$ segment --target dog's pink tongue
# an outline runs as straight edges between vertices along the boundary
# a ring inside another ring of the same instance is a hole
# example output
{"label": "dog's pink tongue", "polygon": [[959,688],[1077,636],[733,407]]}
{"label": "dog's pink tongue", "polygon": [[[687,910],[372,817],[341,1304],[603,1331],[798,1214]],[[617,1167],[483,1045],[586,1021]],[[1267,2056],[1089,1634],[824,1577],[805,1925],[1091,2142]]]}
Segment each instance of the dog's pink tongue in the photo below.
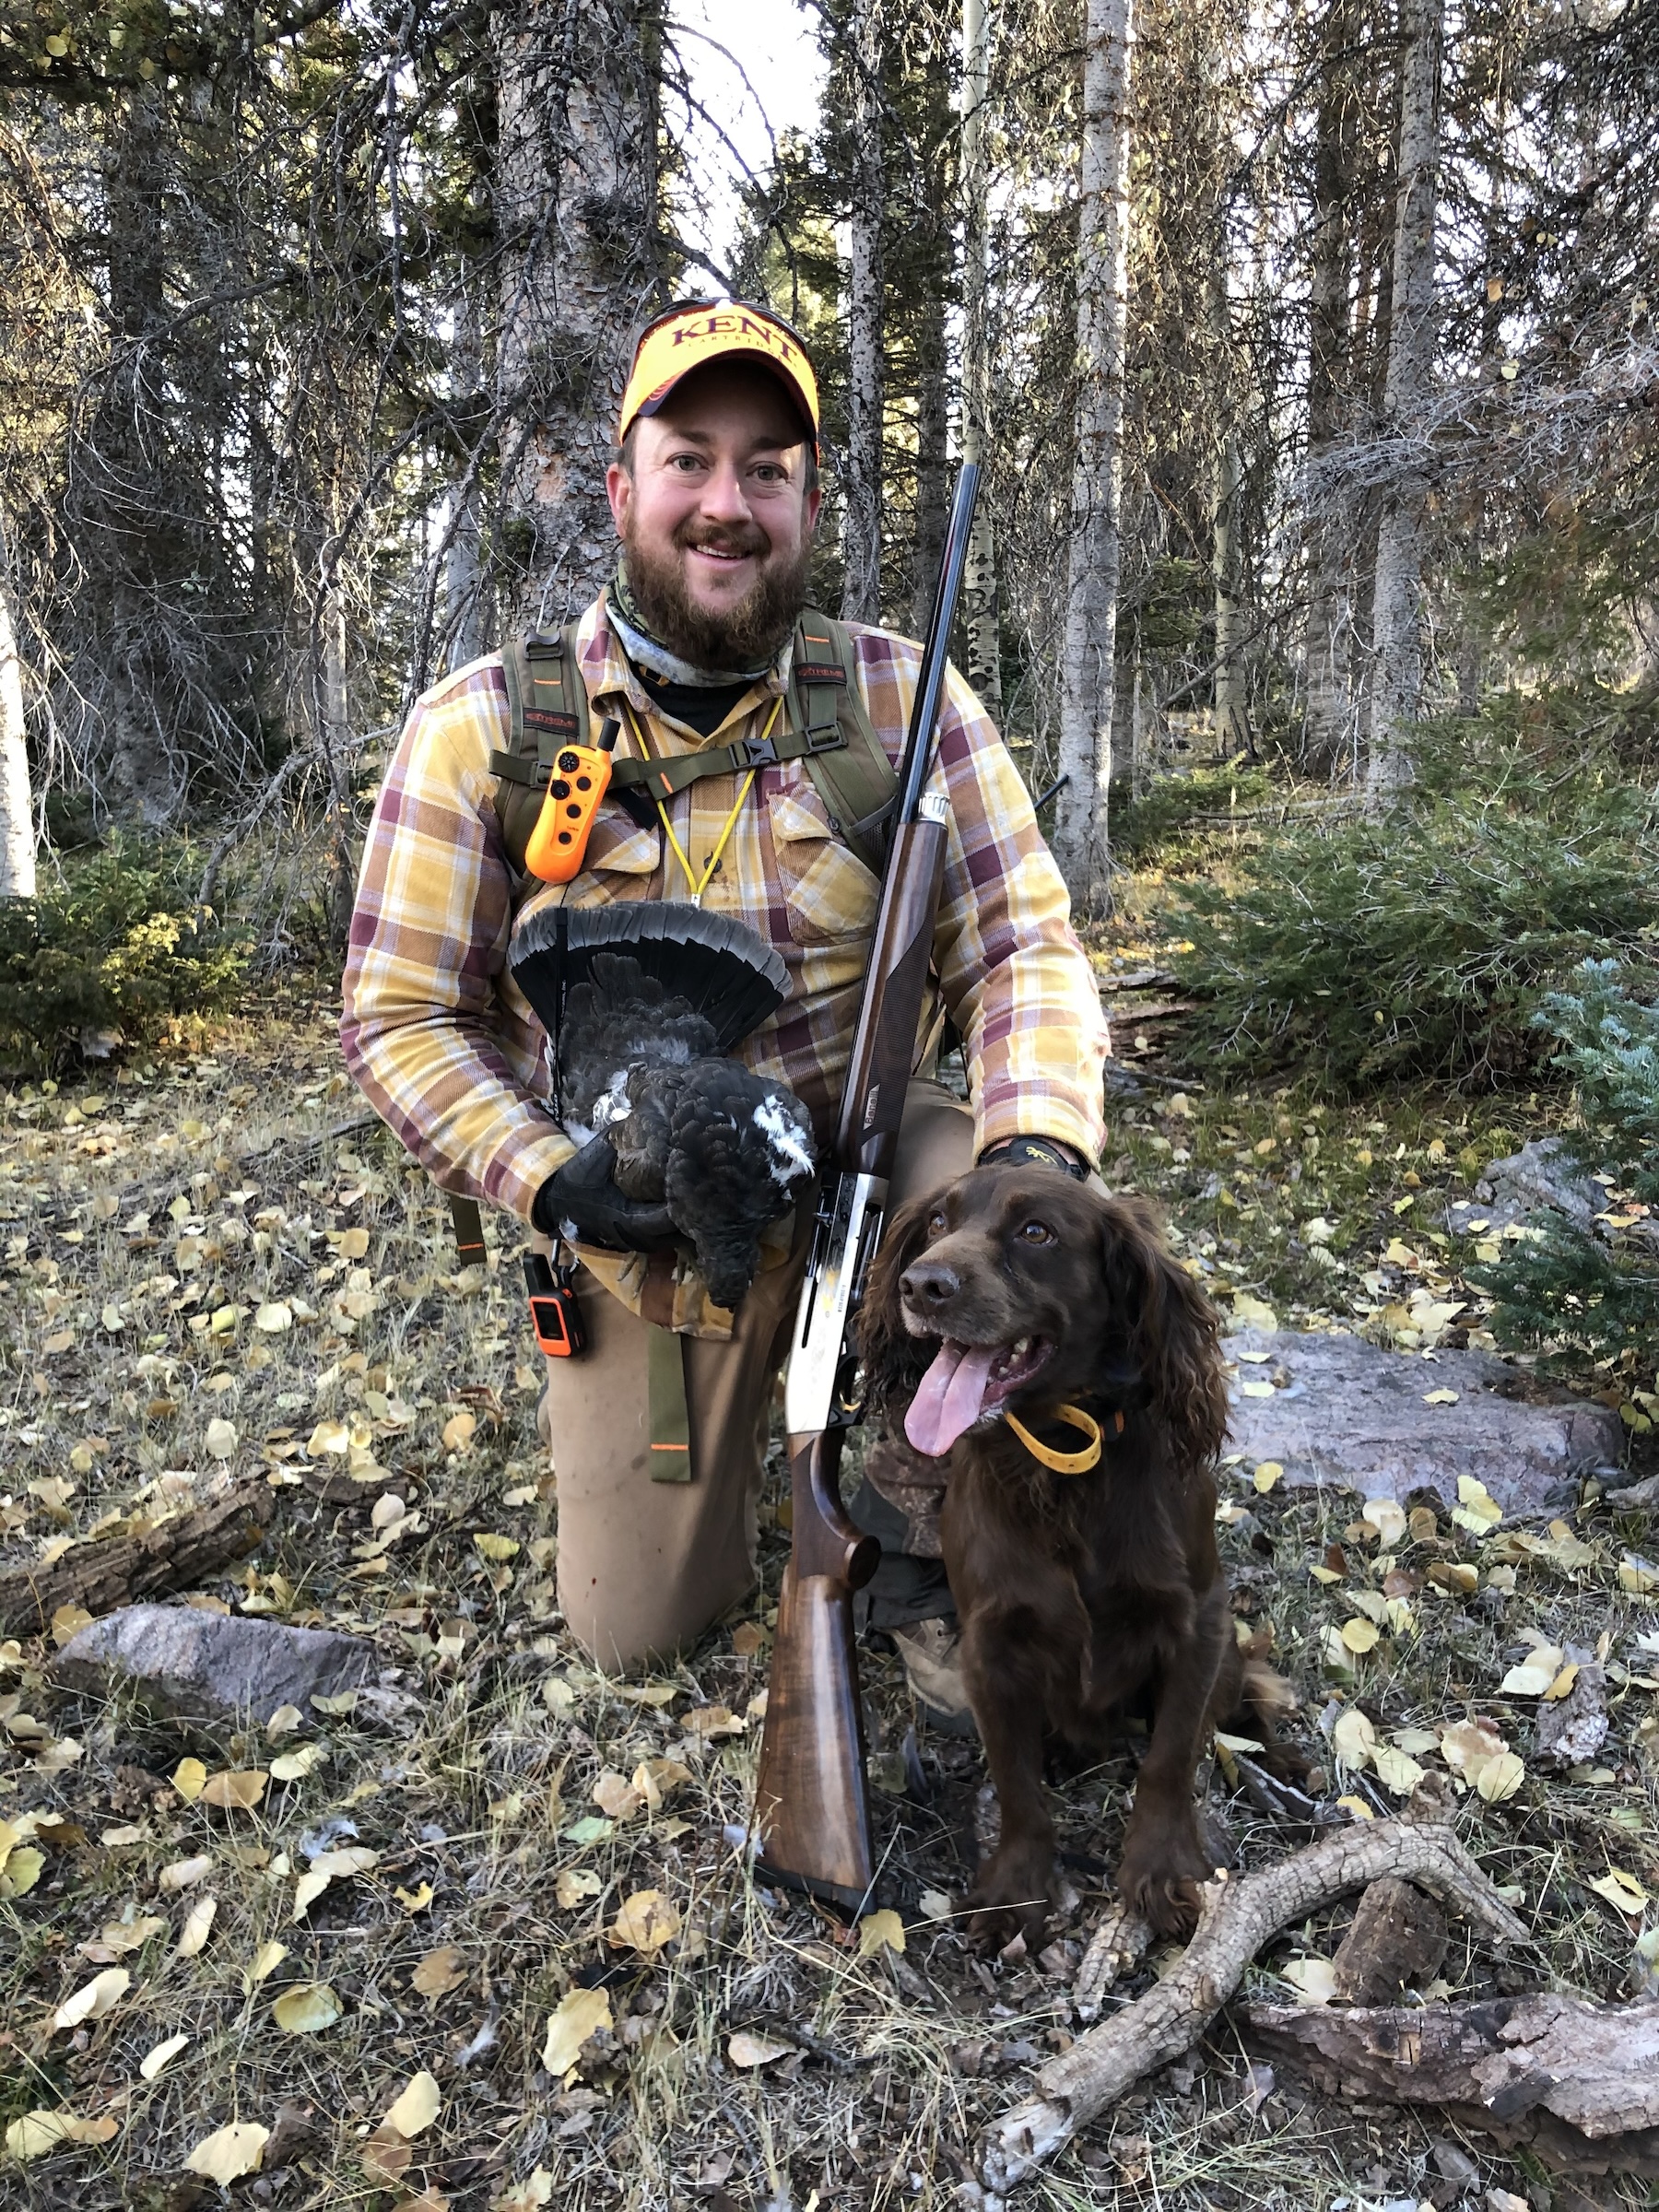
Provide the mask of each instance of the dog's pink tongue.
{"label": "dog's pink tongue", "polygon": [[996,1346],[967,1347],[948,1340],[944,1342],[916,1392],[905,1418],[905,1434],[912,1446],[926,1456],[943,1456],[979,1417]]}

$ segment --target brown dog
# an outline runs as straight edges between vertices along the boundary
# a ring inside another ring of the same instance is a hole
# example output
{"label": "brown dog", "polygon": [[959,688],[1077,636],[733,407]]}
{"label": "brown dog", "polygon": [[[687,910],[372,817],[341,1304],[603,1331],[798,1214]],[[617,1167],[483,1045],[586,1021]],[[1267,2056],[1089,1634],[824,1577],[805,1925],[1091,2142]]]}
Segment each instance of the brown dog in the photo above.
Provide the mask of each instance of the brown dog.
{"label": "brown dog", "polygon": [[1209,1731],[1248,1710],[1247,1732],[1265,1742],[1267,1763],[1282,1769],[1272,1716],[1292,1701],[1281,1677],[1240,1652],[1213,1530],[1217,1496],[1211,1467],[1225,1433],[1228,1404],[1215,1309],[1165,1245],[1144,1202],[1112,1198],[1045,1167],[980,1168],[896,1217],[884,1241],[865,1308],[862,1345],[873,1400],[900,1411],[912,1447],[951,1460],[942,1522],[943,1555],[960,1618],[966,1683],[1001,1808],[1001,1841],[972,1888],[974,1938],[987,1944],[1039,1933],[1050,1900],[1054,1835],[1041,1781],[1045,1729],[1093,1752],[1127,1712],[1150,1703],[1152,1727],[1118,1868],[1120,1895],[1166,1934],[1188,1933],[1215,1856],[1202,1841],[1193,1799],[1195,1769]]}

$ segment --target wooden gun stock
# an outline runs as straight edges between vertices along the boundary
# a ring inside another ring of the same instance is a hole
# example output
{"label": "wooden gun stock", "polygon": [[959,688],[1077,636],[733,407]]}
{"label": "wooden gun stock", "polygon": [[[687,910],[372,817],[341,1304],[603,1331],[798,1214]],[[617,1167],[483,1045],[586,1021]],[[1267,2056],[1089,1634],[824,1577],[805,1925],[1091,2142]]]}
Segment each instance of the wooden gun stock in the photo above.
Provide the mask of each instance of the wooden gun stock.
{"label": "wooden gun stock", "polygon": [[793,1557],[782,1586],[756,1799],[756,1828],[761,1845],[756,1871],[855,1913],[867,1901],[875,1872],[863,1723],[854,1646],[853,1595],[875,1572],[880,1547],[849,1520],[841,1503],[837,1471],[844,1432],[832,1429],[816,1436],[790,1439],[794,1527]]}

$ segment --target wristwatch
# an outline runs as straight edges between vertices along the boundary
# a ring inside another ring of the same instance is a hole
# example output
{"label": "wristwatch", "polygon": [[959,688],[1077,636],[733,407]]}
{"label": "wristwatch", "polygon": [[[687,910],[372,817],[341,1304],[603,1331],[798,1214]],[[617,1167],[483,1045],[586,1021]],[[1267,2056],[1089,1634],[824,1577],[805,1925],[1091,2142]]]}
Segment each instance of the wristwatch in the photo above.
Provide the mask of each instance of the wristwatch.
{"label": "wristwatch", "polygon": [[1058,1140],[1023,1135],[1017,1135],[994,1144],[980,1156],[978,1165],[1008,1164],[1018,1165],[1033,1164],[1045,1165],[1058,1169],[1077,1182],[1087,1182],[1089,1171],[1088,1166]]}

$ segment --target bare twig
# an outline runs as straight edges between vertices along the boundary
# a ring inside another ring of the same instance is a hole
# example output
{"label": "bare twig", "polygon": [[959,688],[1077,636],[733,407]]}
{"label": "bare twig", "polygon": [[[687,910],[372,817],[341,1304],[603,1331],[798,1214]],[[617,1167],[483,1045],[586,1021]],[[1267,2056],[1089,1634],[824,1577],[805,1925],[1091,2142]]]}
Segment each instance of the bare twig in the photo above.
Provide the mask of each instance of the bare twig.
{"label": "bare twig", "polygon": [[1039,2094],[991,2128],[982,2146],[982,2166],[986,2187],[1000,2193],[1032,2174],[1078,2130],[1137,2079],[1188,2049],[1232,1993],[1256,1953],[1277,1933],[1350,1891],[1389,1875],[1415,1881],[1502,1945],[1525,1943],[1526,1931],[1449,1829],[1400,1821],[1377,1821],[1347,1828],[1278,1864],[1236,1881],[1223,1877],[1205,1886],[1199,1927],[1180,1967],[1134,2004],[1091,2030],[1037,2075]]}

